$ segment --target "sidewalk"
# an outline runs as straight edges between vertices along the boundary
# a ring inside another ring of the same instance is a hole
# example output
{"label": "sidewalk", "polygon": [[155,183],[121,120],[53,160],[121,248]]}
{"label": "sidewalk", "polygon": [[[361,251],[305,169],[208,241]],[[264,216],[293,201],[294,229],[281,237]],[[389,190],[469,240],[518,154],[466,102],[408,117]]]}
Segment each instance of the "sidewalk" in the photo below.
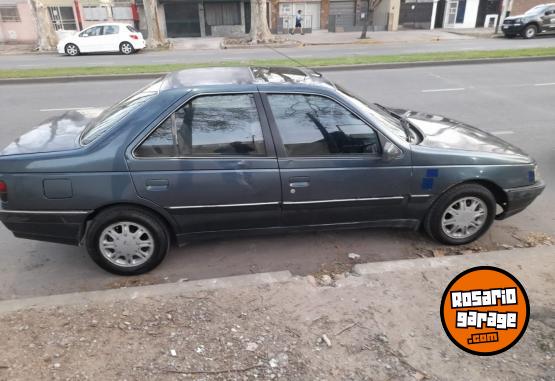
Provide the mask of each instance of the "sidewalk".
{"label": "sidewalk", "polygon": [[459,34],[455,34],[447,30],[401,30],[393,32],[383,31],[367,31],[367,39],[363,40],[360,39],[361,32],[343,32],[333,33],[322,30],[318,30],[302,35],[298,34],[292,35],[282,35],[295,40],[305,45],[322,45],[372,43],[396,43],[425,42],[445,40],[465,40],[472,39],[475,37]]}
{"label": "sidewalk", "polygon": [[[494,380],[553,379],[554,323],[553,291],[555,287],[555,259],[553,246],[456,256],[355,265],[354,273],[320,277],[320,282],[311,277],[299,278],[284,272],[39,298],[0,302],[0,380],[52,379],[255,380],[448,380],[473,379]],[[517,345],[504,354],[488,357],[470,356],[453,345],[442,330],[438,310],[444,287],[460,272],[471,267],[488,264],[500,267],[512,273],[522,282],[530,298],[532,314],[527,332]]]}

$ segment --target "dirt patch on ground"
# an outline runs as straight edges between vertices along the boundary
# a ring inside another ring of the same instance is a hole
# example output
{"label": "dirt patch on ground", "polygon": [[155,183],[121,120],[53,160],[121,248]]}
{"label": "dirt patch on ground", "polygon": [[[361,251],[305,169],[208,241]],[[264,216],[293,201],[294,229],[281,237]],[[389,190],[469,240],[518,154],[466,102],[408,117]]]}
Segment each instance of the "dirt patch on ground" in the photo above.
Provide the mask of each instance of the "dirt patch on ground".
{"label": "dirt patch on ground", "polygon": [[[551,268],[541,269],[524,278],[535,304],[533,317],[523,340],[509,352],[489,358],[469,355],[456,348],[441,331],[437,308],[442,290],[452,276],[453,269],[447,274],[410,272],[400,275],[393,273],[365,277],[341,276],[334,280],[335,287],[315,287],[304,279],[261,286],[189,292],[181,296],[128,299],[118,302],[45,309],[33,309],[0,316],[0,380],[125,380],[410,380],[457,380],[463,371],[467,379],[524,379],[553,379],[553,310],[547,294],[537,293],[538,285],[553,287],[553,278],[549,279]],[[329,276],[346,269],[339,265],[322,271]]]}

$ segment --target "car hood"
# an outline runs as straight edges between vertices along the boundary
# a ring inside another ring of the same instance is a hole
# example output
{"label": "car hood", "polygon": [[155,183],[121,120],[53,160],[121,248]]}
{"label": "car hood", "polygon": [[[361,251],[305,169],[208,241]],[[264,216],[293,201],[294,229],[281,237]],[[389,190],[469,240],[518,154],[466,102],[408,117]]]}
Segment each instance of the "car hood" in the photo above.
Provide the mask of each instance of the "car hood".
{"label": "car hood", "polygon": [[0,155],[10,155],[38,153],[62,151],[74,149],[80,147],[79,138],[82,132],[90,121],[100,114],[103,109],[91,108],[77,111],[69,111],[59,116],[53,117],[46,120],[30,131],[21,136],[0,151]]}
{"label": "car hood", "polygon": [[473,151],[528,157],[526,153],[517,147],[493,135],[479,129],[457,121],[441,116],[421,112],[397,109],[392,111],[407,118],[411,124],[419,130],[422,135],[422,141],[417,145],[428,147],[455,150]]}
{"label": "car hood", "polygon": [[521,18],[532,18],[535,16],[531,15],[527,15],[521,14],[519,15],[512,15],[509,17],[507,17],[503,20],[507,20],[511,21],[514,20]]}

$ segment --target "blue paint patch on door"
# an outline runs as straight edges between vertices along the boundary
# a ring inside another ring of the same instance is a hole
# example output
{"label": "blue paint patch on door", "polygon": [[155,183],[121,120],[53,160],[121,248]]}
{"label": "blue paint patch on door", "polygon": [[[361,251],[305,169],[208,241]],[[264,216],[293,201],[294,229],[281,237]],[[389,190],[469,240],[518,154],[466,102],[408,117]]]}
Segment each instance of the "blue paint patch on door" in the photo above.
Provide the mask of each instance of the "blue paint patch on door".
{"label": "blue paint patch on door", "polygon": [[433,187],[434,179],[432,178],[423,178],[422,181],[421,188],[424,190],[431,190]]}
{"label": "blue paint patch on door", "polygon": [[433,178],[438,177],[439,175],[439,169],[435,168],[437,169],[428,169],[426,172],[426,177]]}

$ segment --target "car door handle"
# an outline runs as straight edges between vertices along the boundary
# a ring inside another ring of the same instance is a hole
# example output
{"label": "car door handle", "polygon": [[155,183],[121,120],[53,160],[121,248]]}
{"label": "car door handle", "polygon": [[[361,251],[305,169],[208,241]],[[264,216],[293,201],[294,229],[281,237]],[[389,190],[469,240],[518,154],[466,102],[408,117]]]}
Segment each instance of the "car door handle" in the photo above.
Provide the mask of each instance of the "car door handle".
{"label": "car door handle", "polygon": [[291,188],[304,188],[309,186],[311,184],[308,182],[293,182],[289,184]]}
{"label": "car door handle", "polygon": [[307,177],[294,177],[289,179],[289,186],[292,188],[305,188],[310,186],[310,179]]}
{"label": "car door handle", "polygon": [[168,190],[169,186],[169,180],[163,179],[151,179],[146,181],[146,190],[149,191],[161,191]]}

